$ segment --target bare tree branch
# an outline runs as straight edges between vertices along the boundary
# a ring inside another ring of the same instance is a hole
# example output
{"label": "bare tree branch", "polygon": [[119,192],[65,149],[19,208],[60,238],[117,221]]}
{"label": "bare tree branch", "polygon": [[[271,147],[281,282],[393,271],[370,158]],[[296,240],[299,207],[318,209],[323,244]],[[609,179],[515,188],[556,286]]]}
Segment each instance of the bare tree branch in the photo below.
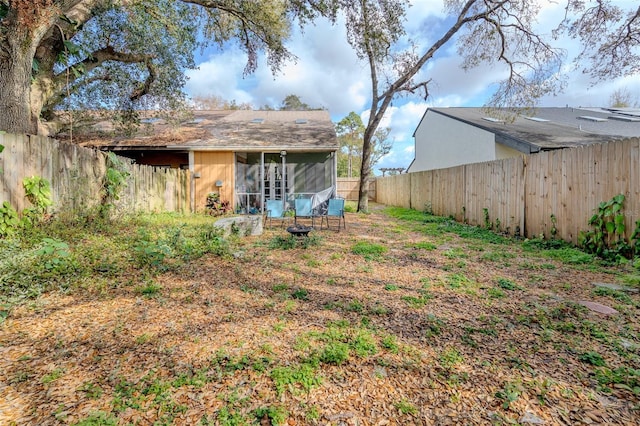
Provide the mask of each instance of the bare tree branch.
{"label": "bare tree branch", "polygon": [[148,75],[143,84],[134,91],[130,97],[130,101],[134,102],[138,100],[143,96],[149,93],[152,84],[155,80],[157,78],[157,74],[150,58],[144,61],[148,71]]}

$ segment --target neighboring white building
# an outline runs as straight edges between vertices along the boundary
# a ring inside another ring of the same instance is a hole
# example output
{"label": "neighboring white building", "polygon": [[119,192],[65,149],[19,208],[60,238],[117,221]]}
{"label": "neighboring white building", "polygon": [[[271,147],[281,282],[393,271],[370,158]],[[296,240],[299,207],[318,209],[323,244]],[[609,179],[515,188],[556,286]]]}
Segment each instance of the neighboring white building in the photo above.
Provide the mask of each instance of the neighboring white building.
{"label": "neighboring white building", "polygon": [[628,137],[640,137],[640,110],[628,108],[614,109],[585,109],[584,108],[539,108],[529,114],[525,114],[509,119],[497,119],[490,116],[490,111],[484,108],[428,108],[414,133],[415,147],[415,158],[409,167],[408,172],[412,172],[445,168],[530,154],[546,150],[559,149],[597,143],[603,143]]}

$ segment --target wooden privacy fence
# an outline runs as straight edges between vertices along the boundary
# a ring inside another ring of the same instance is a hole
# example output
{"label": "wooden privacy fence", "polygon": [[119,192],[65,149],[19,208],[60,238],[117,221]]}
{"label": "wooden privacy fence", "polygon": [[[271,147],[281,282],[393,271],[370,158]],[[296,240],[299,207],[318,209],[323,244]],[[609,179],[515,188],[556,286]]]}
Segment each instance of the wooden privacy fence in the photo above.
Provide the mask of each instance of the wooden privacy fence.
{"label": "wooden privacy fence", "polygon": [[595,212],[600,202],[609,200],[619,193],[626,196],[624,207],[627,239],[635,228],[635,221],[640,219],[640,139],[633,138],[628,140],[544,152],[528,156],[460,166],[452,168],[405,174],[377,179],[377,202],[421,210],[428,208],[436,215],[450,216],[473,225],[484,225],[487,219],[499,230],[530,237],[542,234],[549,238],[553,226],[552,217],[555,218],[558,238],[577,244],[579,232],[589,229],[588,222]]}
{"label": "wooden privacy fence", "polygon": [[[0,155],[0,167],[3,171],[0,175],[0,202],[9,201],[14,208],[19,211],[29,206],[22,183],[24,178],[34,176],[42,177],[50,182],[53,202],[51,210],[59,213],[70,212],[95,206],[100,202],[105,174],[107,170],[106,153],[61,142],[45,137],[22,135],[0,134],[0,145],[4,145],[5,149]],[[127,185],[121,192],[119,201],[115,203],[118,212],[189,211],[189,185],[190,175],[188,171],[176,169],[163,169],[131,163],[129,159],[119,157],[122,161],[124,169],[130,174],[127,180]]]}
{"label": "wooden privacy fence", "polygon": [[[337,178],[337,193],[338,197],[343,198],[347,200],[354,201],[358,201],[360,180],[357,176],[356,178]],[[376,179],[369,181],[369,190],[368,197],[371,201],[376,199]]]}

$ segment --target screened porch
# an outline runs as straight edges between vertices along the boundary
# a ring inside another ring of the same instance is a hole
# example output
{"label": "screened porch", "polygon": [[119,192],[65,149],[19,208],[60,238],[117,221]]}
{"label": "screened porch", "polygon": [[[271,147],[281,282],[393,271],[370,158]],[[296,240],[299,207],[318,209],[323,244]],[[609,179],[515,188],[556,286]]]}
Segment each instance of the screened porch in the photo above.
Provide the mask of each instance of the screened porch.
{"label": "screened porch", "polygon": [[277,200],[282,202],[284,210],[293,209],[295,198],[311,198],[313,207],[319,210],[335,193],[336,172],[334,152],[299,152],[281,151],[276,153],[270,152],[237,152],[235,166],[236,173],[235,182],[235,212],[242,214],[262,214],[267,200]]}

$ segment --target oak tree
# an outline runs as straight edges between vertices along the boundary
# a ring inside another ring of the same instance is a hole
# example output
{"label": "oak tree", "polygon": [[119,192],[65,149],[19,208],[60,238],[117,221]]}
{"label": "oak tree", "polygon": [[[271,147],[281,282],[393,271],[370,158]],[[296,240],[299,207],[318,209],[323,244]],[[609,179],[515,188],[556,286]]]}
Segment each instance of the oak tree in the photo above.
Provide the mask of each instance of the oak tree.
{"label": "oak tree", "polygon": [[24,133],[47,133],[48,129],[40,124],[54,118],[56,110],[72,111],[81,109],[134,111],[145,108],[175,108],[185,99],[181,90],[185,80],[184,70],[195,67],[194,54],[197,48],[213,43],[223,46],[228,43],[238,43],[247,55],[246,74],[255,70],[260,52],[266,52],[268,65],[276,71],[292,54],[284,47],[292,25],[296,20],[302,25],[321,14],[332,17],[334,12],[327,0],[67,0],[0,0],[0,125],[0,130]]}

